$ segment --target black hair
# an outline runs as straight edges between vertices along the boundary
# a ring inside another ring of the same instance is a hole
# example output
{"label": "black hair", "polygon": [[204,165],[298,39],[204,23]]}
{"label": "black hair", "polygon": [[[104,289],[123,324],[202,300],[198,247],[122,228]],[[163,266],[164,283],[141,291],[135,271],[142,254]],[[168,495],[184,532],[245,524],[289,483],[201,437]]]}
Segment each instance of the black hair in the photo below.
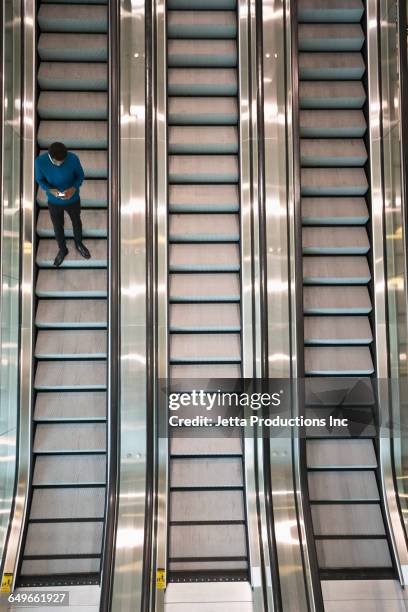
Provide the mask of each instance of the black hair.
{"label": "black hair", "polygon": [[49,154],[51,158],[57,161],[64,161],[67,155],[67,149],[65,145],[63,143],[59,142],[54,142],[49,146],[48,151]]}

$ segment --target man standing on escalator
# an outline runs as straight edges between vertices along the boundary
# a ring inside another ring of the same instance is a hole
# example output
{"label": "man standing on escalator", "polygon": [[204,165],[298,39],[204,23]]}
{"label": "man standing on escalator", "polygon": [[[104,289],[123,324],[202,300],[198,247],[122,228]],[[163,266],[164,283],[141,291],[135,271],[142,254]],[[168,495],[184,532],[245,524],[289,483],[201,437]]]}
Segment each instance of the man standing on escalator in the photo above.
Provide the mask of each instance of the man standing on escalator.
{"label": "man standing on escalator", "polygon": [[66,211],[72,222],[75,246],[80,255],[86,259],[91,257],[90,252],[82,241],[82,232],[80,196],[80,188],[84,179],[84,172],[79,159],[74,153],[68,151],[64,144],[59,142],[53,142],[47,152],[39,156],[35,161],[35,180],[46,193],[48,200],[48,207],[59,249],[54,261],[54,266],[59,267],[63,262],[68,252],[64,232],[64,214]]}

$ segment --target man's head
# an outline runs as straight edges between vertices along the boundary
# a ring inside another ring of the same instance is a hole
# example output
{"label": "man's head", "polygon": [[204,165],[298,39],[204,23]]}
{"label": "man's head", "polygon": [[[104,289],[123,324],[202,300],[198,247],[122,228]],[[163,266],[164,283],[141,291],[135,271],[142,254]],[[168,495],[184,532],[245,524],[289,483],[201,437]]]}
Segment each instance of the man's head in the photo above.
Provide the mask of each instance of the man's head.
{"label": "man's head", "polygon": [[67,148],[63,143],[59,142],[54,142],[49,146],[48,150],[48,154],[51,161],[54,165],[59,166],[63,163],[67,155]]}

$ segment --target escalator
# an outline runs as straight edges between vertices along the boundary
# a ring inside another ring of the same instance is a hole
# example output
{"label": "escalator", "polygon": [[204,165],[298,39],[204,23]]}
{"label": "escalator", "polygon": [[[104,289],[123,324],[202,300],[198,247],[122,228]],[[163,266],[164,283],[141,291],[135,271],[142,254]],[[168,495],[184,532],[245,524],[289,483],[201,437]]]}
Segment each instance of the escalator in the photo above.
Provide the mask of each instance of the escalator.
{"label": "escalator", "polygon": [[[169,367],[170,385],[184,379],[185,390],[193,379],[240,378],[242,357],[241,340],[239,114],[238,86],[237,0],[169,0],[167,4],[167,71],[168,83],[167,116],[168,125]],[[248,563],[243,454],[243,441],[239,435],[232,436],[221,426],[217,435],[191,435],[187,428],[172,434],[170,441],[168,557],[169,582],[248,580]]]}
{"label": "escalator", "polygon": [[299,116],[303,271],[304,352],[306,384],[306,410],[310,416],[333,416],[351,418],[360,423],[362,429],[350,431],[342,427],[321,433],[309,429],[307,441],[307,466],[312,519],[320,575],[324,578],[381,578],[394,575],[380,493],[375,425],[377,414],[375,383],[376,371],[374,338],[375,318],[372,280],[371,235],[370,146],[368,135],[368,100],[365,4],[360,0],[300,0],[298,7]]}
{"label": "escalator", "polygon": [[[59,0],[58,4],[41,0],[38,5],[37,140],[38,152],[43,152],[53,141],[61,141],[80,158],[86,177],[81,190],[82,218],[84,229],[84,241],[93,256],[88,261],[80,257],[71,238],[67,242],[69,253],[60,269],[54,269],[53,262],[57,249],[44,192],[40,189],[37,194],[35,261],[33,306],[35,319],[34,342],[32,485],[28,506],[27,523],[17,586],[68,584],[94,584],[99,583],[105,510],[106,467],[107,347],[107,293],[108,63],[108,22],[106,1]],[[71,225],[66,215],[65,235],[72,237]]]}

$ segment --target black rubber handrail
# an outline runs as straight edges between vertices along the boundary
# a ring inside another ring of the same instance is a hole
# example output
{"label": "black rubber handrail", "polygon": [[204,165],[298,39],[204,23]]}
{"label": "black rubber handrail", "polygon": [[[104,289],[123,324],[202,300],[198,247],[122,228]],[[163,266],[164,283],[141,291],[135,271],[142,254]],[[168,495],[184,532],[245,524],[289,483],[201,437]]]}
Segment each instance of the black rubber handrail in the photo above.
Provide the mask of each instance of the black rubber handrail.
{"label": "black rubber handrail", "polygon": [[108,12],[109,70],[109,151],[108,158],[109,170],[108,175],[109,179],[108,198],[109,208],[108,269],[109,302],[108,308],[109,342],[108,378],[107,449],[107,485],[105,515],[103,557],[101,567],[101,589],[100,612],[110,612],[112,598],[115,563],[115,549],[117,526],[120,453],[120,370],[119,366],[120,344],[120,225],[119,221],[120,189],[120,111],[119,99],[120,93],[120,0],[109,0]]}

